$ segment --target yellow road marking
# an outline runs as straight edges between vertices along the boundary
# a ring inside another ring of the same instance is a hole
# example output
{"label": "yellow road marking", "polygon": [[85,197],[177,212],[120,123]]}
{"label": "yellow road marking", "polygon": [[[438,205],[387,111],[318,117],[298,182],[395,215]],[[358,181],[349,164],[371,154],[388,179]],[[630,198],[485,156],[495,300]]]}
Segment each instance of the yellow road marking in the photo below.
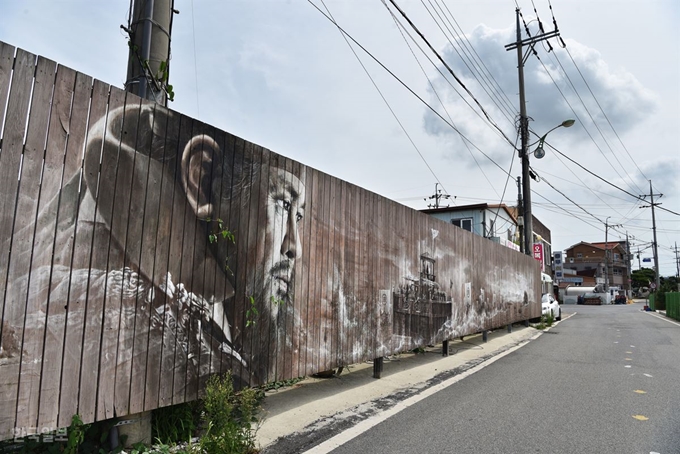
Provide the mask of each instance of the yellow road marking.
{"label": "yellow road marking", "polygon": [[624,353],[628,354],[632,354],[634,352],[630,351],[628,351]]}
{"label": "yellow road marking", "polygon": [[632,415],[632,417],[640,421],[645,421],[650,419],[642,415]]}
{"label": "yellow road marking", "polygon": [[634,390],[635,393],[642,394],[646,394],[646,391],[640,390]]}
{"label": "yellow road marking", "polygon": [[626,361],[632,361],[632,358],[625,358]]}

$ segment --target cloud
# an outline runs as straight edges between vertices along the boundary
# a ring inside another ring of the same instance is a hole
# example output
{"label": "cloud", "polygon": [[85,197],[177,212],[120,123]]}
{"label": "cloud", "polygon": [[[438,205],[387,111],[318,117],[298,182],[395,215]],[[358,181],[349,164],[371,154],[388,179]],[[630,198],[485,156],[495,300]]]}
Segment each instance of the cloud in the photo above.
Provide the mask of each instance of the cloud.
{"label": "cloud", "polygon": [[[597,103],[602,107],[618,132],[630,130],[657,110],[658,101],[652,92],[644,87],[633,75],[622,68],[612,70],[598,51],[571,40],[567,40],[569,53],[553,43],[553,54],[541,47],[537,48],[541,62],[532,55],[526,62],[524,71],[527,114],[530,118],[530,129],[540,134],[570,118],[576,119],[578,126],[570,131],[568,140],[590,141],[591,136],[604,151],[608,146],[591,120],[591,115],[611,143],[613,134]],[[516,135],[514,123],[519,110],[518,90],[517,55],[515,51],[506,51],[504,46],[516,40],[513,28],[498,30],[479,25],[466,37],[476,54],[469,49],[467,43],[447,44],[441,53],[454,72],[508,137],[514,140]],[[433,81],[436,92],[430,91],[430,103],[446,118],[448,112],[459,131],[495,160],[507,155],[507,144],[488,123],[481,119],[482,113],[475,103],[443,68],[439,67],[447,79],[438,74]],[[451,155],[471,162],[471,157],[465,149],[458,133],[431,112],[426,112],[423,119],[426,132],[451,146]],[[476,151],[479,160],[485,165],[492,164]],[[590,93],[591,89],[599,101],[596,101]],[[476,115],[468,105],[475,107]],[[572,56],[578,68],[571,62]]]}

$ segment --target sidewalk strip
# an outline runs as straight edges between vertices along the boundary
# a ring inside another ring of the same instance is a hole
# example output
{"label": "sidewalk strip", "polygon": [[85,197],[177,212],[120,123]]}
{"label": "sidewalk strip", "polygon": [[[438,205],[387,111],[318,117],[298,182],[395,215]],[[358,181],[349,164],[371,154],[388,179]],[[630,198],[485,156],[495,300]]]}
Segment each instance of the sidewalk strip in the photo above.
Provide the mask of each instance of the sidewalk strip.
{"label": "sidewalk strip", "polygon": [[481,370],[491,364],[511,353],[526,345],[531,341],[539,337],[543,333],[540,331],[527,340],[499,354],[476,366],[464,372],[438,384],[426,389],[420,393],[409,398],[378,414],[372,416],[360,422],[353,427],[338,434],[305,452],[304,454],[326,454],[341,446],[401,411],[450,386]]}

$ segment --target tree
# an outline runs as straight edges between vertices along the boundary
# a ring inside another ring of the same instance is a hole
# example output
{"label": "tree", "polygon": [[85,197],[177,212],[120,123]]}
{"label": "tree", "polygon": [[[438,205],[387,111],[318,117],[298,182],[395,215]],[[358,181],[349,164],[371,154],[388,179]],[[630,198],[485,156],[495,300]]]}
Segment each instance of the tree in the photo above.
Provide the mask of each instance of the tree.
{"label": "tree", "polygon": [[633,288],[645,287],[649,287],[650,282],[655,282],[656,274],[654,270],[650,268],[644,268],[632,271],[631,275],[632,283]]}

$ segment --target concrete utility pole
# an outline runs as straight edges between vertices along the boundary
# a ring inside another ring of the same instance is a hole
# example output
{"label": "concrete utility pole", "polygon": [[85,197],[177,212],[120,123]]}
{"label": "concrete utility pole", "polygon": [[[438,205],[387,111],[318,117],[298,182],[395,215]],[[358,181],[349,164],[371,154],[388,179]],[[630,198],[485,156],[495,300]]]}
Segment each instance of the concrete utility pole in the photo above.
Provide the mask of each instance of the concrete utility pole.
{"label": "concrete utility pole", "polygon": [[[554,37],[560,36],[557,28],[551,32],[539,34],[533,37],[529,37],[524,40],[521,39],[520,18],[520,9],[516,7],[516,17],[517,41],[505,46],[507,51],[517,49],[520,106],[520,126],[521,148],[519,152],[522,163],[523,197],[524,253],[528,255],[533,255],[533,228],[531,202],[531,194],[529,170],[528,141],[528,120],[526,108],[523,67],[534,47],[539,42]],[[528,47],[526,54],[522,54],[524,45]]]}
{"label": "concrete utility pole", "polygon": [[168,84],[171,27],[173,14],[179,12],[174,9],[174,0],[134,0],[128,27],[121,26],[129,35],[129,55],[127,75],[125,86],[126,90],[146,99],[152,100],[163,105],[167,105],[167,99],[169,94],[172,101],[172,86]]}
{"label": "concrete utility pole", "polygon": [[435,183],[435,193],[427,198],[423,199],[426,201],[429,199],[434,199],[435,201],[434,205],[430,204],[428,206],[429,208],[433,208],[437,209],[441,207],[439,203],[440,199],[449,199],[451,195],[447,194],[442,194],[442,190],[438,190],[438,183]]}
{"label": "concrete utility pole", "polygon": [[608,219],[612,216],[606,217],[605,226],[605,291],[609,293],[609,255],[610,255],[608,247],[608,229],[611,228],[620,227],[620,224],[612,225],[608,225]]}
{"label": "concrete utility pole", "polygon": [[[661,197],[664,195],[662,194],[655,194],[653,193],[651,180],[649,180],[650,190],[650,204],[652,211],[653,235],[653,247],[656,279],[655,282],[656,287],[654,291],[658,291],[660,287],[660,275],[658,255],[657,240],[656,230],[655,215],[654,207],[661,204],[659,203],[654,203],[654,196]],[[645,197],[648,195],[642,195],[639,197]],[[643,206],[640,208],[645,208],[648,206]]]}
{"label": "concrete utility pole", "polygon": [[626,295],[629,299],[632,295],[632,267],[631,262],[632,258],[630,248],[628,232],[626,230],[626,257],[627,277],[628,281]]}
{"label": "concrete utility pole", "polygon": [[[678,251],[677,242],[675,242],[675,246],[676,264],[676,276],[679,280],[680,278],[680,258],[678,254]],[[680,291],[680,282],[678,282],[678,285]]]}
{"label": "concrete utility pole", "polygon": [[524,227],[522,222],[518,222],[521,220],[523,221],[523,205],[522,194],[521,177],[517,177],[518,195],[518,204],[517,208],[518,224],[519,235],[520,249],[521,252],[524,252],[524,238],[523,233]]}

